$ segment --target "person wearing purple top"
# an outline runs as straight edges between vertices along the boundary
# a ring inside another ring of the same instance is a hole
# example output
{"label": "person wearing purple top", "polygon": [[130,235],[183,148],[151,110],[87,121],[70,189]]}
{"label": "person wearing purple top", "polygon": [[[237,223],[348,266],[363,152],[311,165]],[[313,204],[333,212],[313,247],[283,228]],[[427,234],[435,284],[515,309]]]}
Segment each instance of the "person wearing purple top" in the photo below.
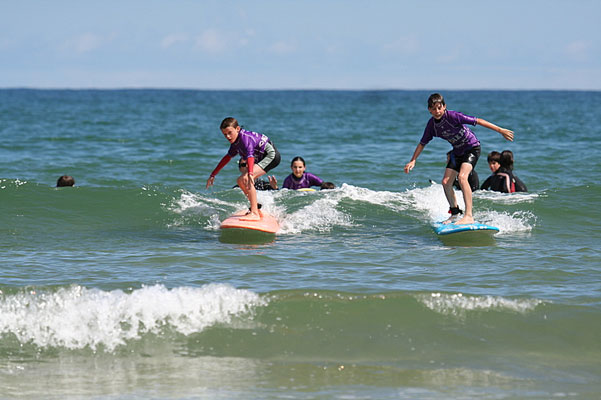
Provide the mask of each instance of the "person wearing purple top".
{"label": "person wearing purple top", "polygon": [[453,147],[443,178],[442,183],[445,195],[450,206],[449,212],[452,216],[444,223],[450,223],[459,214],[463,212],[459,210],[453,187],[454,180],[458,179],[463,195],[465,206],[465,215],[455,224],[469,224],[474,222],[472,208],[472,191],[467,178],[475,166],[480,155],[480,142],[470,128],[464,125],[479,125],[498,132],[507,140],[513,141],[514,135],[513,131],[497,126],[483,119],[465,115],[459,112],[447,110],[445,101],[442,95],[435,93],[428,98],[428,109],[432,117],[427,124],[420,142],[417,146],[411,159],[404,167],[405,173],[409,173],[414,167],[417,159],[427,144],[435,137],[439,137],[448,141]]}
{"label": "person wearing purple top", "polygon": [[229,117],[223,120],[220,126],[221,131],[230,144],[229,150],[213,171],[207,181],[206,189],[213,185],[215,177],[222,168],[236,155],[240,155],[243,160],[246,160],[247,168],[237,179],[237,183],[249,200],[250,204],[249,214],[244,219],[251,220],[258,220],[261,218],[257,198],[256,189],[254,185],[255,180],[277,166],[280,162],[281,158],[280,154],[268,137],[259,133],[245,130],[241,128],[235,118]]}
{"label": "person wearing purple top", "polygon": [[302,157],[298,156],[293,158],[291,164],[292,173],[286,177],[282,186],[284,188],[294,190],[309,188],[313,186],[321,186],[324,182],[322,179],[312,173],[306,172],[305,160]]}

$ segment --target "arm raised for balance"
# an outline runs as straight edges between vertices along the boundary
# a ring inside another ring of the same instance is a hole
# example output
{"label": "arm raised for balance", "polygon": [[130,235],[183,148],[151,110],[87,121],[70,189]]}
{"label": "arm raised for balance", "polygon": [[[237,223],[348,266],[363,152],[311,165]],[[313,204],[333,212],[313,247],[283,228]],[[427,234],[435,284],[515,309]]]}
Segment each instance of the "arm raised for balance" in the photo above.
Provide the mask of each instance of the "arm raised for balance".
{"label": "arm raised for balance", "polygon": [[477,118],[477,124],[497,132],[501,134],[505,139],[509,141],[513,141],[514,137],[514,132],[510,130],[500,127],[483,119],[479,118]]}

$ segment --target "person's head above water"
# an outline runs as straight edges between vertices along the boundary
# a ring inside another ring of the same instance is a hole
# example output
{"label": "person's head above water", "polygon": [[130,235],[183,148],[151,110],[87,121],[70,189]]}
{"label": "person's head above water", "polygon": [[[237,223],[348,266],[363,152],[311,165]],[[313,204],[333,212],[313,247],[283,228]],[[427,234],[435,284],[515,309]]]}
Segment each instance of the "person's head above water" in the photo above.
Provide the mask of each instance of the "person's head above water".
{"label": "person's head above water", "polygon": [[65,187],[74,186],[75,182],[74,178],[72,176],[64,175],[60,177],[59,177],[57,181],[56,187]]}

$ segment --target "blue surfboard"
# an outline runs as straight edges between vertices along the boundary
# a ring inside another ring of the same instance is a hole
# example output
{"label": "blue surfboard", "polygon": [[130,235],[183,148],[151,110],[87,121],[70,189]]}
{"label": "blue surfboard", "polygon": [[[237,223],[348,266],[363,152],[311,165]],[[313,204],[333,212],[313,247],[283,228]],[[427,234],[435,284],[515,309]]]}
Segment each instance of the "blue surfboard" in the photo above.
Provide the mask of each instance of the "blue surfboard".
{"label": "blue surfboard", "polygon": [[465,224],[457,225],[452,223],[444,224],[440,222],[432,223],[433,230],[439,235],[447,235],[465,232],[479,233],[488,234],[492,235],[499,232],[499,228],[492,226],[484,224],[479,223]]}

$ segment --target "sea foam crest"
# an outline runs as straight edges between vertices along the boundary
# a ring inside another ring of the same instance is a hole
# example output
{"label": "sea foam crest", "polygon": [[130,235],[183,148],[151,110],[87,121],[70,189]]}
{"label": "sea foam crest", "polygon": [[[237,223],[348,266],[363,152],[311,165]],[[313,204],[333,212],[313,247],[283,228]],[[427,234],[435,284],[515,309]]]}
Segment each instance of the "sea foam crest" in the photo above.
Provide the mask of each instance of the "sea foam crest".
{"label": "sea foam crest", "polygon": [[524,192],[508,193],[504,193],[486,190],[479,190],[473,194],[474,198],[490,200],[500,204],[508,204],[506,205],[525,203],[532,203],[541,196],[536,193]]}
{"label": "sea foam crest", "polygon": [[[500,230],[500,234],[507,234],[531,231],[536,221],[536,216],[529,211],[501,212],[480,208],[476,205],[474,208],[474,219],[478,222],[498,227]],[[412,189],[407,192],[408,199],[411,203],[413,208],[425,214],[430,223],[447,219],[449,215],[447,211],[449,207],[441,185],[433,182],[429,187]],[[539,195],[521,194],[517,195],[511,194],[511,195],[500,193],[492,194],[488,192],[481,196],[479,191],[474,193],[474,198],[493,199],[503,199],[510,198],[514,199],[518,202],[530,202],[537,198]],[[456,190],[455,193],[459,208],[465,209],[462,193]]]}
{"label": "sea foam crest", "polygon": [[536,299],[511,299],[495,296],[465,296],[460,293],[454,294],[432,293],[429,295],[422,295],[418,296],[418,300],[430,309],[441,314],[452,315],[463,315],[468,311],[485,311],[489,310],[510,311],[521,313],[525,313],[533,310],[543,301]]}
{"label": "sea foam crest", "polygon": [[182,191],[179,198],[175,198],[167,208],[172,212],[180,216],[173,221],[169,226],[171,227],[186,224],[188,220],[200,217],[209,219],[207,223],[207,228],[215,230],[219,228],[220,224],[218,211],[225,212],[229,207],[231,203],[210,197],[206,197],[183,190]]}
{"label": "sea foam crest", "polygon": [[[337,226],[352,226],[352,216],[337,208],[343,200],[349,200],[368,203],[389,208],[395,211],[401,211],[407,209],[406,194],[382,191],[376,191],[344,183],[337,189],[327,191],[295,193],[295,195],[310,197],[315,201],[299,210],[289,214],[282,212],[280,207],[276,215],[281,222],[280,233],[285,234],[297,233],[312,230],[326,232]],[[284,198],[291,195],[283,191],[278,194],[277,198]]]}
{"label": "sea foam crest", "polygon": [[179,198],[175,199],[169,208],[173,212],[179,214],[194,214],[211,215],[217,209],[221,209],[225,210],[230,204],[227,202],[211,197],[206,197],[183,190]]}
{"label": "sea foam crest", "polygon": [[350,217],[336,208],[338,201],[331,198],[321,198],[297,211],[285,216],[281,221],[280,230],[280,234],[288,234],[297,233],[310,230],[314,230],[324,232],[330,231],[335,226],[352,226]]}
{"label": "sea foam crest", "polygon": [[233,316],[251,313],[255,307],[265,305],[266,301],[255,293],[220,284],[211,284],[199,288],[183,287],[168,289],[161,285],[149,286],[126,293],[120,290],[108,291],[89,289],[76,285],[53,292],[28,292],[0,297],[0,334],[14,334],[21,343],[32,343],[40,347],[65,347],[71,349],[91,348],[95,350],[101,345],[109,352],[130,340],[134,340],[146,333],[160,334],[161,330],[166,326],[184,335],[199,332],[217,323],[230,323]]}
{"label": "sea foam crest", "polygon": [[361,201],[376,205],[380,205],[385,206],[395,211],[402,211],[407,210],[410,204],[406,193],[402,193],[386,191],[375,191],[368,189],[347,184],[343,184],[339,190],[335,192],[340,200],[341,199],[348,198],[357,201]]}

